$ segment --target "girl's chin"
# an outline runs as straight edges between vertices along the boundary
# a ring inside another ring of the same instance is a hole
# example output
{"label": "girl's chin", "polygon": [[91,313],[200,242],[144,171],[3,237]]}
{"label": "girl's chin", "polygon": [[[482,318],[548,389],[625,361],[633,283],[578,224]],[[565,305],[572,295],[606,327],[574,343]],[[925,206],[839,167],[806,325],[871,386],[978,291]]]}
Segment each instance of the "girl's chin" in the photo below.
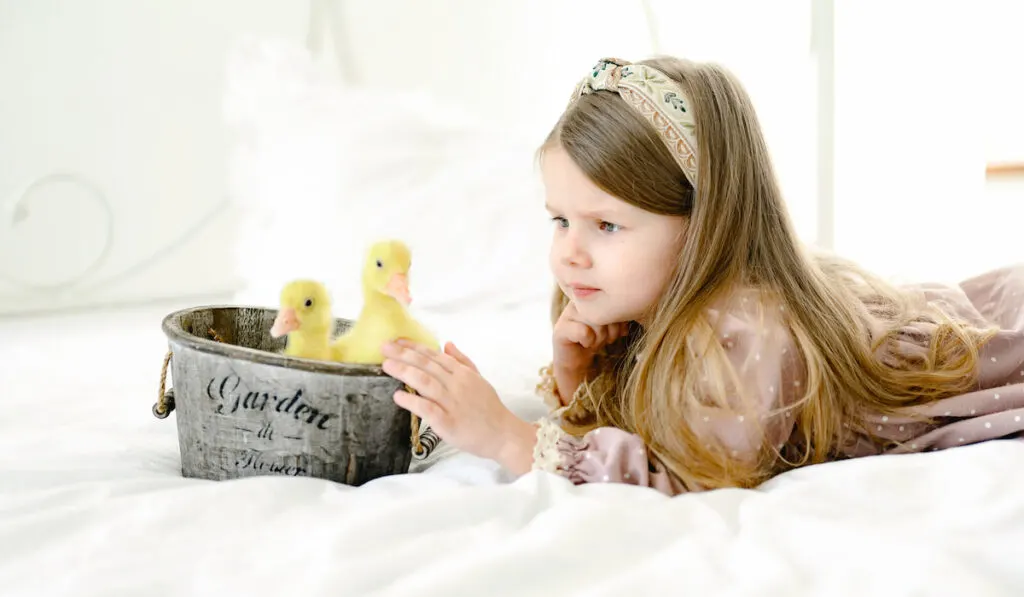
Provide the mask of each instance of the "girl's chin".
{"label": "girl's chin", "polygon": [[618,322],[623,320],[606,310],[604,310],[577,304],[576,307],[579,314],[587,323],[593,326],[603,326]]}

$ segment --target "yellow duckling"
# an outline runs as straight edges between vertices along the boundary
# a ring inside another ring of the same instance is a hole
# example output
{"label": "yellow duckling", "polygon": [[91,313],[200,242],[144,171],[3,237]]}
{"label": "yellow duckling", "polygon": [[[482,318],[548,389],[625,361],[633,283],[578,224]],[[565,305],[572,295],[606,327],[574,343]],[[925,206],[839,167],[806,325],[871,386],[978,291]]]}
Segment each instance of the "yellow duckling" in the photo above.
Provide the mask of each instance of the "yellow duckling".
{"label": "yellow duckling", "polygon": [[381,364],[384,358],[380,349],[385,342],[402,338],[437,349],[438,343],[434,336],[408,313],[407,307],[411,302],[408,274],[411,264],[410,249],[403,242],[391,240],[374,243],[368,252],[362,275],[364,304],[358,319],[348,331],[331,344],[332,359],[343,362],[370,364]]}
{"label": "yellow duckling", "polygon": [[329,294],[322,284],[309,280],[297,280],[286,284],[280,295],[280,309],[270,331],[272,337],[277,338],[287,335],[286,346],[282,354],[297,357],[324,360],[330,360],[331,352],[329,345],[334,326]]}

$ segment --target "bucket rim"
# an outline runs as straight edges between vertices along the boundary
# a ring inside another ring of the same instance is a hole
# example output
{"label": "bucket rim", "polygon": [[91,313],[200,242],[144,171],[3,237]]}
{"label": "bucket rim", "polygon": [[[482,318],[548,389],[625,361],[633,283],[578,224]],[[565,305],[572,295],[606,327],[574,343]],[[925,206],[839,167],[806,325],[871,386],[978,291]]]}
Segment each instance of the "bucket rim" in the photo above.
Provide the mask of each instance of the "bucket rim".
{"label": "bucket rim", "polygon": [[[259,364],[331,375],[375,377],[392,377],[385,373],[380,365],[334,362],[288,356],[277,353],[225,343],[193,335],[183,329],[180,322],[186,315],[206,311],[229,310],[251,310],[273,312],[277,310],[263,306],[246,304],[212,304],[195,306],[177,310],[165,315],[160,326],[168,341],[180,344],[197,351],[233,359],[251,362]],[[352,320],[341,318],[335,318],[336,323],[353,324]]]}

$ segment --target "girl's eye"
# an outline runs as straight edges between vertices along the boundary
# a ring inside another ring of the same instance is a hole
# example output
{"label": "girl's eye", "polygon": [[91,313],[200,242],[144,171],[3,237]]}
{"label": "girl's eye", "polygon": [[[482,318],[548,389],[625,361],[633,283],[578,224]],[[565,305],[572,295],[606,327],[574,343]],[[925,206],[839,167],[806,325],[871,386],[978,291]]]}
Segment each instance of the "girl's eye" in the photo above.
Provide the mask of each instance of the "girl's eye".
{"label": "girl's eye", "polygon": [[620,226],[616,224],[608,222],[601,222],[600,227],[603,231],[610,232],[615,232],[620,230]]}
{"label": "girl's eye", "polygon": [[558,227],[563,228],[567,228],[569,223],[567,219],[560,216],[556,216],[551,219]]}

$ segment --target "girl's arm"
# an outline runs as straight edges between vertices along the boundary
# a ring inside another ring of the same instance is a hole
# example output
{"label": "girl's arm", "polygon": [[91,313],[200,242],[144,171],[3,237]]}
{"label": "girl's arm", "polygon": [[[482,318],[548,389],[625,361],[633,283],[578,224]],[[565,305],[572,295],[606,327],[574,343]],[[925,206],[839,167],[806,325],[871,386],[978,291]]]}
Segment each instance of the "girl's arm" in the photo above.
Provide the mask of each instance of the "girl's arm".
{"label": "girl's arm", "polygon": [[[779,317],[737,309],[718,318],[716,328],[744,394],[754,399],[745,416],[739,416],[733,411],[709,407],[689,423],[696,431],[706,433],[732,451],[732,456],[738,460],[755,457],[765,440],[779,447],[788,440],[795,422],[793,413],[778,408],[793,403],[803,392],[803,370],[790,333]],[[687,488],[665,468],[637,435],[611,427],[596,428],[580,438],[565,433],[557,423],[561,411],[555,411],[552,415],[517,431],[518,440],[508,447],[506,467],[519,475],[531,470],[541,470],[561,475],[577,484],[595,482],[615,482],[651,487],[669,495],[685,492]]]}

